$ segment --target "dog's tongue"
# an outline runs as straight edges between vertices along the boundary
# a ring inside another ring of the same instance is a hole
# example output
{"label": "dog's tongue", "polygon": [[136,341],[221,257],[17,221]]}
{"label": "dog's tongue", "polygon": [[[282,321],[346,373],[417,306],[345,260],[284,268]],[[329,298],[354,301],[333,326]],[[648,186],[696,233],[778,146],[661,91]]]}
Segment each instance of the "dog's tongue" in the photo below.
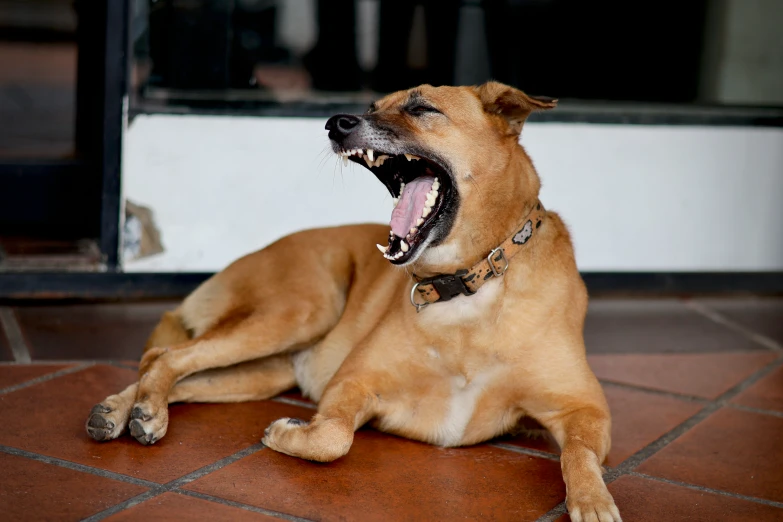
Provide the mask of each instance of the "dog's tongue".
{"label": "dog's tongue", "polygon": [[404,238],[422,215],[427,196],[430,191],[435,180],[434,177],[427,176],[418,178],[405,185],[397,205],[393,210],[390,224],[392,232],[399,237]]}

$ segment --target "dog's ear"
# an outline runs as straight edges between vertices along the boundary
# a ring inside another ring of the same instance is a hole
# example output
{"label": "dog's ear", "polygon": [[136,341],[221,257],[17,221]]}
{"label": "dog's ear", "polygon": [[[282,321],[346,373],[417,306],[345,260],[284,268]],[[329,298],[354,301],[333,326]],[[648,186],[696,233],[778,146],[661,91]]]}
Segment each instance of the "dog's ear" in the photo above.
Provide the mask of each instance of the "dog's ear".
{"label": "dog's ear", "polygon": [[552,109],[557,105],[557,99],[539,96],[531,96],[515,88],[494,81],[490,81],[475,88],[486,112],[502,116],[508,123],[510,134],[519,135],[526,119],[532,111]]}

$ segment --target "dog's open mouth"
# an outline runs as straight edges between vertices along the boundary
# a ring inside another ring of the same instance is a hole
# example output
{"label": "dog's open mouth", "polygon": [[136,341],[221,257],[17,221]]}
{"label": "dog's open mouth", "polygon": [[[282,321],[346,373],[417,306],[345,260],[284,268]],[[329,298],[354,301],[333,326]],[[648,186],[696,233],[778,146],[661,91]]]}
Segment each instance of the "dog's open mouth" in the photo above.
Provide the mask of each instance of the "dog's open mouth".
{"label": "dog's open mouth", "polygon": [[345,164],[350,161],[366,166],[387,188],[392,195],[394,206],[391,216],[390,224],[391,228],[387,246],[377,245],[385,257],[394,264],[403,264],[416,257],[445,212],[451,205],[454,195],[453,186],[448,171],[439,161],[411,153],[394,154],[368,149],[351,149],[338,152],[342,157]]}

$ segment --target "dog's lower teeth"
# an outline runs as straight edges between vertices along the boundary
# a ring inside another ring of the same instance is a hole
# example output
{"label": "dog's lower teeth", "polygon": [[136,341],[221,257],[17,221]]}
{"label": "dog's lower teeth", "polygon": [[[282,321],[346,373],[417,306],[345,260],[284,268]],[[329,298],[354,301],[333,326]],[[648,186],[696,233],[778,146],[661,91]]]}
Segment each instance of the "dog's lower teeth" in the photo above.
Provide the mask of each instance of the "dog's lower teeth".
{"label": "dog's lower teeth", "polygon": [[431,213],[431,207],[426,207],[426,205],[422,213],[422,217],[425,218]]}
{"label": "dog's lower teeth", "polygon": [[409,250],[409,246],[403,241],[401,241],[400,245],[402,252],[406,252]]}
{"label": "dog's lower teeth", "polygon": [[416,234],[418,232],[418,228],[416,227],[412,227],[409,232],[409,236]]}
{"label": "dog's lower teeth", "polygon": [[392,198],[392,202],[394,207],[396,207],[399,201],[399,198]]}
{"label": "dog's lower teeth", "polygon": [[383,246],[379,244],[376,244],[377,248],[383,253],[385,254],[388,250],[389,247],[387,246]]}
{"label": "dog's lower teeth", "polygon": [[417,221],[417,227],[422,225],[424,221],[424,219],[423,218],[419,218]]}

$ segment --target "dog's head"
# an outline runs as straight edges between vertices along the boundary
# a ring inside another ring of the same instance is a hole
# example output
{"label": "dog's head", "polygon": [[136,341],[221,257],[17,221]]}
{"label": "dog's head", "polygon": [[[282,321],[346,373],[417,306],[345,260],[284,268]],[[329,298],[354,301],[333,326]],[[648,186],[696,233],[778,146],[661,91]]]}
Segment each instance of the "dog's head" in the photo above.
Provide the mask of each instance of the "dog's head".
{"label": "dog's head", "polygon": [[531,162],[519,144],[519,137],[524,121],[532,111],[555,107],[555,100],[528,96],[520,90],[495,82],[490,82],[477,87],[434,87],[427,85],[391,94],[372,104],[367,112],[360,116],[342,114],[331,117],[326,124],[333,149],[345,162],[352,161],[368,168],[386,187],[394,199],[389,240],[383,255],[395,265],[424,264],[449,265],[424,254],[436,248],[454,247],[451,252],[466,252],[465,260],[495,246],[519,221],[527,200],[538,197],[539,183]]}

